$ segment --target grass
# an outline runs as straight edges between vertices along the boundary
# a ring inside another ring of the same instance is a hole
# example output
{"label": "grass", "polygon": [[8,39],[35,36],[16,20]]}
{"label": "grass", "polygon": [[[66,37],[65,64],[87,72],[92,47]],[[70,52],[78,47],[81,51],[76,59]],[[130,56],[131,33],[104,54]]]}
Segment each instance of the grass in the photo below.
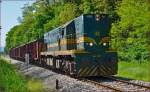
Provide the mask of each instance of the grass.
{"label": "grass", "polygon": [[150,73],[150,64],[147,62],[140,63],[136,62],[119,62],[118,67],[118,76],[127,77],[128,78],[140,80],[149,81],[150,83],[150,77],[149,79]]}
{"label": "grass", "polygon": [[8,63],[3,59],[0,58],[0,92],[47,92],[44,88],[44,87],[41,81],[37,79],[26,77],[22,75],[16,71],[15,66],[12,65]]}
{"label": "grass", "polygon": [[39,79],[29,78],[28,79],[28,84],[27,82],[29,92],[47,92],[45,88],[44,90],[44,87],[40,80]]}
{"label": "grass", "polygon": [[16,72],[15,69],[11,64],[7,63],[6,62],[5,60],[1,59],[0,60],[0,86],[2,91],[7,92],[27,92],[27,85],[25,85],[27,81],[23,78],[23,76]]}

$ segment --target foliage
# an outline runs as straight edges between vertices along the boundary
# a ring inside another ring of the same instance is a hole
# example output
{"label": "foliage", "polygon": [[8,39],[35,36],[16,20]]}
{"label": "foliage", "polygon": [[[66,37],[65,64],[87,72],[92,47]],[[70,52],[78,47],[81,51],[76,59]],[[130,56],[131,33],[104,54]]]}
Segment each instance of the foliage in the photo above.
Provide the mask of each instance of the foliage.
{"label": "foliage", "polygon": [[148,17],[148,7],[147,0],[139,0],[141,1],[133,0],[122,0],[122,3],[120,3],[120,8],[119,6],[117,12],[120,17],[120,21],[117,21],[119,22],[113,24],[112,29],[112,45],[113,47],[117,47],[119,52],[119,56],[121,61],[137,61],[141,62],[144,61],[148,61],[148,47],[146,43],[147,43],[147,39],[146,34],[148,31]]}
{"label": "foliage", "polygon": [[[77,16],[79,16],[77,5],[78,4],[67,3],[66,4],[60,5],[56,6],[58,5],[53,5],[54,14],[55,16],[45,24],[44,23],[44,28],[45,32],[46,32],[53,29],[54,28],[58,26],[62,25],[67,22],[76,17]],[[69,13],[69,17],[68,15]]]}

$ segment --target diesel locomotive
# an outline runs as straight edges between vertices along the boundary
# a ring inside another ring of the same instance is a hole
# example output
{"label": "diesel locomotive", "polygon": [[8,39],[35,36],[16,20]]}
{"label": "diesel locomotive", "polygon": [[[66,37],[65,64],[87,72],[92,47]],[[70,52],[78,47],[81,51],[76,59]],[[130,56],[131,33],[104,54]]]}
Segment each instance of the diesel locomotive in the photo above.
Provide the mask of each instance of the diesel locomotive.
{"label": "diesel locomotive", "polygon": [[[111,21],[107,14],[84,14],[70,21],[65,24],[54,29],[44,34],[44,37],[42,41],[40,40],[39,42],[39,40],[11,49],[10,53],[10,57],[17,59],[22,58],[23,61],[25,58],[25,53],[29,53],[30,55],[30,62],[34,62],[42,65],[50,67],[51,69],[55,69],[61,71],[62,71],[70,75],[81,77],[94,76],[113,75],[117,74],[118,67],[117,52],[110,49],[110,37]],[[27,48],[26,51],[20,50],[23,46]],[[31,43],[35,43],[36,44],[31,44]],[[28,49],[32,49],[33,50],[28,50]],[[13,54],[16,53],[18,54]]]}

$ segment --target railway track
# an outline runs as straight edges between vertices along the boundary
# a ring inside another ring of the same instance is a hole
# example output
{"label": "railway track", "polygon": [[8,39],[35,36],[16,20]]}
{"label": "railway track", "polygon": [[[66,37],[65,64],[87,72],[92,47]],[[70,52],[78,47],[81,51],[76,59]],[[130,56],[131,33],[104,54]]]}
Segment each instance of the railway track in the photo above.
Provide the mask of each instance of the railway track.
{"label": "railway track", "polygon": [[150,89],[150,85],[148,86],[143,85],[131,82],[121,79],[119,79],[113,76],[107,77],[106,75],[106,78],[112,79],[117,81],[129,84],[137,86],[148,89]]}
{"label": "railway track", "polygon": [[103,87],[112,91],[118,92],[122,92],[123,91],[117,88],[111,87],[113,86],[103,84],[95,81],[94,80],[84,79],[82,80],[85,82],[91,83],[98,87]]}
{"label": "railway track", "polygon": [[110,77],[104,76],[105,79],[103,80],[96,78],[97,79],[92,78],[94,79],[89,78],[91,79],[86,78],[82,79],[85,81],[83,82],[91,83],[97,86],[98,87],[103,87],[111,90],[117,92],[150,92],[150,86],[141,85],[141,84],[134,83],[121,79],[115,78],[117,77],[111,77],[113,76]]}

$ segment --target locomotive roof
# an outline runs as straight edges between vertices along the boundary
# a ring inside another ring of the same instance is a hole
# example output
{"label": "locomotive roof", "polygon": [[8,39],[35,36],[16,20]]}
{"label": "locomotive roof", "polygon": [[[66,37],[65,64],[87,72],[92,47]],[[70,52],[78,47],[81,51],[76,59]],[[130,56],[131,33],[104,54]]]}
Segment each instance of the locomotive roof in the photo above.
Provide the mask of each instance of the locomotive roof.
{"label": "locomotive roof", "polygon": [[62,26],[62,27],[66,27],[67,26],[75,20],[72,20],[68,22],[63,25]]}
{"label": "locomotive roof", "polygon": [[68,22],[63,25],[51,30],[45,33],[44,35],[48,35],[46,34],[50,33],[57,32],[55,31],[61,28],[63,28],[67,26],[72,22],[75,20],[72,20]]}
{"label": "locomotive roof", "polygon": [[[49,31],[44,34],[45,35],[49,33],[53,32],[58,29],[60,28],[64,28],[77,19],[82,16],[91,15],[97,15],[95,14],[83,14],[67,22],[63,25],[53,29]],[[98,14],[101,15],[108,15],[106,14]]]}

